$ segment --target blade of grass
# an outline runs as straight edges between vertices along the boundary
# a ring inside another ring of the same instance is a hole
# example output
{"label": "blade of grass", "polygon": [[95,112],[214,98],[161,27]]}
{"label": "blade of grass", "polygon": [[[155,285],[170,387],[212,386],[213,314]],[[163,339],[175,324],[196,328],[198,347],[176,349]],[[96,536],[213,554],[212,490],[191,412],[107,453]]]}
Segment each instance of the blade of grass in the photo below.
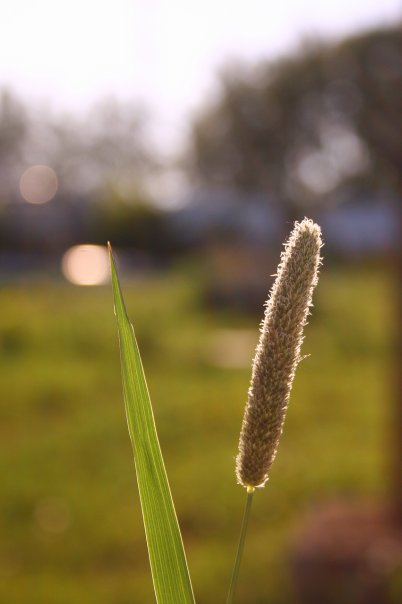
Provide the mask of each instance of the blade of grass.
{"label": "blade of grass", "polygon": [[118,327],[124,400],[129,432],[132,444],[138,485],[149,556],[156,599],[159,604],[179,604],[195,603],[182,540],[158,439],[152,408],[140,355],[133,328],[128,318],[110,244],[109,248],[115,311]]}

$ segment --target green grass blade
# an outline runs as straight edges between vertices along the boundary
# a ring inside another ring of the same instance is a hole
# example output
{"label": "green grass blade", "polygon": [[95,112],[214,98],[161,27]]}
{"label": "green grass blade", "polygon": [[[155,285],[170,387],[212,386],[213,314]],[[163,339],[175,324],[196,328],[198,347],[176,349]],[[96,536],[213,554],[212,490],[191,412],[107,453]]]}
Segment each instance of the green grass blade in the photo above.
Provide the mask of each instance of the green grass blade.
{"label": "green grass blade", "polygon": [[157,435],[151,403],[146,382],[140,355],[133,328],[127,315],[112,252],[109,246],[115,311],[117,319],[120,347],[124,399],[129,432],[132,444],[141,505],[156,599],[159,604],[178,604],[195,603],[183,545],[165,468]]}

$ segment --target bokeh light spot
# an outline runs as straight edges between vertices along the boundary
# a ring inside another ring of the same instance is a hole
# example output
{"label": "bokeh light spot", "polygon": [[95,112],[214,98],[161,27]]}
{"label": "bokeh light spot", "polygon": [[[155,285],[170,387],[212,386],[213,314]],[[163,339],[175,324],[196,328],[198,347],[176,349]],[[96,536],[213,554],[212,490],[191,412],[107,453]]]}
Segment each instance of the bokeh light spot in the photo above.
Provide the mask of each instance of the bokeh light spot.
{"label": "bokeh light spot", "polygon": [[67,280],[76,285],[98,285],[106,283],[109,279],[109,264],[108,253],[105,247],[96,245],[76,245],[67,250],[63,257],[61,266],[63,274]]}
{"label": "bokeh light spot", "polygon": [[58,188],[58,181],[57,176],[54,170],[48,166],[44,165],[33,165],[24,171],[20,179],[19,185],[21,194],[24,200],[32,204],[43,204],[53,199],[57,192]]}

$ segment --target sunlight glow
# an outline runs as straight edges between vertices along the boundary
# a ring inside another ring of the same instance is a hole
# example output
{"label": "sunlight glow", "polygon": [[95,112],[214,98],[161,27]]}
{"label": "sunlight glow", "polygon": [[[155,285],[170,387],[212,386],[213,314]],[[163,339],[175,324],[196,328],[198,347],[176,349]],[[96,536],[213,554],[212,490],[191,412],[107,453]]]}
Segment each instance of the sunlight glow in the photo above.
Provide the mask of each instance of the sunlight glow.
{"label": "sunlight glow", "polygon": [[109,279],[109,264],[108,253],[106,247],[95,245],[77,245],[68,249],[63,256],[61,266],[63,274],[67,280],[76,285],[99,285],[107,283]]}
{"label": "sunlight glow", "polygon": [[57,176],[54,170],[48,166],[44,165],[33,165],[26,169],[21,176],[19,184],[20,192],[24,200],[31,204],[43,204],[48,202],[53,199],[57,192],[58,188],[58,181]]}
{"label": "sunlight glow", "polygon": [[55,2],[51,0],[13,0],[5,3],[1,15],[0,58],[0,84],[17,90],[28,102],[47,99],[56,107],[82,112],[100,98],[112,96],[118,99],[137,99],[151,108],[154,140],[166,149],[174,148],[183,141],[187,131],[189,116],[208,97],[219,92],[216,74],[224,64],[234,58],[251,61],[263,58],[271,59],[293,48],[301,37],[336,38],[350,31],[398,22],[401,17],[401,0],[350,0],[347,4],[334,0],[285,0],[275,3],[258,0],[234,3],[229,0],[194,2],[183,0],[117,0],[105,2],[75,0]]}

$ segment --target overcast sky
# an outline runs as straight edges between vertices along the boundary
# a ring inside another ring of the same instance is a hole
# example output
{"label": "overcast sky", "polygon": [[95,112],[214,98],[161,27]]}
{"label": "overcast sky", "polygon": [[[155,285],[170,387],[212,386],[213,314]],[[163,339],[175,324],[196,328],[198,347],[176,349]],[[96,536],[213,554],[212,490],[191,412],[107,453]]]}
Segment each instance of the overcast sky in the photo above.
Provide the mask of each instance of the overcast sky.
{"label": "overcast sky", "polygon": [[154,117],[154,131],[159,132],[161,145],[166,149],[174,149],[184,137],[191,113],[213,89],[214,73],[232,57],[248,60],[274,56],[294,47],[302,35],[338,36],[344,33],[383,23],[393,23],[402,17],[401,0],[281,0],[275,3],[264,0],[68,0],[3,0],[0,24],[0,86],[9,85],[28,102],[32,99],[49,102],[55,109],[85,110],[93,101],[106,96],[140,100],[151,107]]}

